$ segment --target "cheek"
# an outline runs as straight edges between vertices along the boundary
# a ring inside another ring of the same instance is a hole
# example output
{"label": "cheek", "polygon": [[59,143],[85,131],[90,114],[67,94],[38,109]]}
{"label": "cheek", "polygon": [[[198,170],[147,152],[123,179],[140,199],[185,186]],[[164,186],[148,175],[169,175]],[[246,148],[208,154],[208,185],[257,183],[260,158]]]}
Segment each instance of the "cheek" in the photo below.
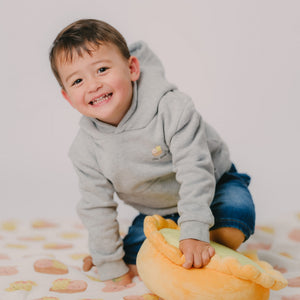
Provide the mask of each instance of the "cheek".
{"label": "cheek", "polygon": [[84,93],[82,93],[79,89],[78,91],[72,92],[67,95],[69,95],[69,99],[68,102],[73,106],[77,106],[81,104],[82,103],[84,103],[85,97]]}
{"label": "cheek", "polygon": [[122,96],[126,97],[130,97],[132,94],[132,85],[131,81],[123,79],[124,80],[119,80],[115,82],[115,87],[121,94],[122,92]]}
{"label": "cheek", "polygon": [[129,75],[127,71],[126,70],[122,70],[124,71],[120,71],[118,74],[114,74],[114,76],[110,77],[109,80],[111,84],[116,89],[123,92],[126,92],[132,88],[132,83]]}

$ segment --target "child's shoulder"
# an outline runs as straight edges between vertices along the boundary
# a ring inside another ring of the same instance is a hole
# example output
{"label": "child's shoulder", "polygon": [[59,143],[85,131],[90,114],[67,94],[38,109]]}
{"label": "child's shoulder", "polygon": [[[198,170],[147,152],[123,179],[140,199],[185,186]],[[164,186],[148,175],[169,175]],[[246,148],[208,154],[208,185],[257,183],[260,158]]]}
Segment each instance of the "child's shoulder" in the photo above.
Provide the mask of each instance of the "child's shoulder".
{"label": "child's shoulder", "polygon": [[185,108],[190,108],[194,107],[194,104],[190,96],[183,92],[177,89],[170,91],[164,95],[161,100],[159,106],[160,109],[170,109],[172,110],[177,109],[181,110]]}
{"label": "child's shoulder", "polygon": [[196,110],[193,102],[190,96],[178,90],[174,90],[165,94],[164,96],[159,103],[158,112],[165,115],[169,115],[173,117],[171,118],[178,119],[185,111],[185,114],[191,114],[195,112]]}
{"label": "child's shoulder", "polygon": [[175,90],[167,93],[160,102],[158,109],[158,118],[162,120],[165,130],[165,134],[171,138],[176,131],[177,131],[179,127],[186,126],[183,124],[188,124],[191,120],[195,118],[199,118],[199,114],[196,110],[194,104],[192,100],[189,96],[184,93],[177,90]]}

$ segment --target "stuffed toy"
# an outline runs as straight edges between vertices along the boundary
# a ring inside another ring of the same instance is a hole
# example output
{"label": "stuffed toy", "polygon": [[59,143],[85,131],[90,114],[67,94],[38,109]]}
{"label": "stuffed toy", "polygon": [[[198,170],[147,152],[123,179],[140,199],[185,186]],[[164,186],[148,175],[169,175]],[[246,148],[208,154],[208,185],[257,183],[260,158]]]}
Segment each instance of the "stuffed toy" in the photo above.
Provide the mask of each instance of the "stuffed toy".
{"label": "stuffed toy", "polygon": [[248,257],[234,250],[213,242],[210,243],[215,249],[215,254],[208,265],[200,269],[193,268],[187,269],[181,266],[184,262],[184,257],[182,253],[179,249],[179,240],[180,230],[176,223],[171,220],[167,220],[157,215],[146,217],[144,223],[144,231],[147,238],[143,244],[138,254],[137,261],[137,266],[140,277],[148,288],[154,293],[165,300],[239,300],[243,299],[252,300],[264,300],[269,299],[270,289],[277,290],[284,288],[287,284],[286,279],[268,263],[259,260],[255,254]]}

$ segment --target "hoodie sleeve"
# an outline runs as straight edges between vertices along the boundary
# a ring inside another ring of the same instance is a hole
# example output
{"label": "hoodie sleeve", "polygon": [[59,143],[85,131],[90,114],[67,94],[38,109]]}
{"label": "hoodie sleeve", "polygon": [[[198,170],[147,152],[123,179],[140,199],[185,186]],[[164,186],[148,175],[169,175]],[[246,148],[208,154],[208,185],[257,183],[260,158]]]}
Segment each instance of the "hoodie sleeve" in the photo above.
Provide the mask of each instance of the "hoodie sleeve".
{"label": "hoodie sleeve", "polygon": [[116,209],[117,205],[113,198],[114,190],[112,185],[100,172],[93,150],[94,148],[93,143],[84,133],[79,132],[70,150],[69,155],[74,166],[79,179],[79,184],[81,195],[81,199],[77,206],[77,212],[88,232],[89,236],[89,250],[94,264],[97,268],[101,280],[106,280],[116,278],[128,272],[128,268],[122,259],[124,255],[122,240],[119,234],[119,226],[117,220],[117,213]]}
{"label": "hoodie sleeve", "polygon": [[180,217],[178,221],[181,231],[180,240],[191,238],[209,242],[209,228],[214,224],[214,219],[210,207],[215,191],[215,180],[213,164],[209,150],[206,137],[205,123],[194,107],[193,102],[186,98],[178,102],[172,103],[169,115],[173,116],[169,118],[170,124],[166,125],[169,138],[170,152],[172,153],[173,165],[177,180],[180,184],[178,210]]}

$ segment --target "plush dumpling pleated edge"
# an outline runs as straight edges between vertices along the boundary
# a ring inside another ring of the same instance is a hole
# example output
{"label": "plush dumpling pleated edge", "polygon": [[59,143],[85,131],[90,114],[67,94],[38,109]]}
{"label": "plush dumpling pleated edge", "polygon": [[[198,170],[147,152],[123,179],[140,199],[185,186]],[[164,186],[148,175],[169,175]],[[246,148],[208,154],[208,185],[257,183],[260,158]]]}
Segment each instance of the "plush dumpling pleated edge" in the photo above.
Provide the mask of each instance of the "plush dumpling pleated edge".
{"label": "plush dumpling pleated edge", "polygon": [[235,258],[230,256],[223,258],[216,254],[211,260],[209,264],[204,268],[215,270],[226,274],[231,275],[244,280],[248,280],[260,285],[266,288],[274,290],[279,290],[287,286],[287,281],[280,272],[276,270],[269,264],[267,262],[261,261],[255,256],[249,257],[263,269],[263,272],[253,265],[247,264],[243,265]]}

